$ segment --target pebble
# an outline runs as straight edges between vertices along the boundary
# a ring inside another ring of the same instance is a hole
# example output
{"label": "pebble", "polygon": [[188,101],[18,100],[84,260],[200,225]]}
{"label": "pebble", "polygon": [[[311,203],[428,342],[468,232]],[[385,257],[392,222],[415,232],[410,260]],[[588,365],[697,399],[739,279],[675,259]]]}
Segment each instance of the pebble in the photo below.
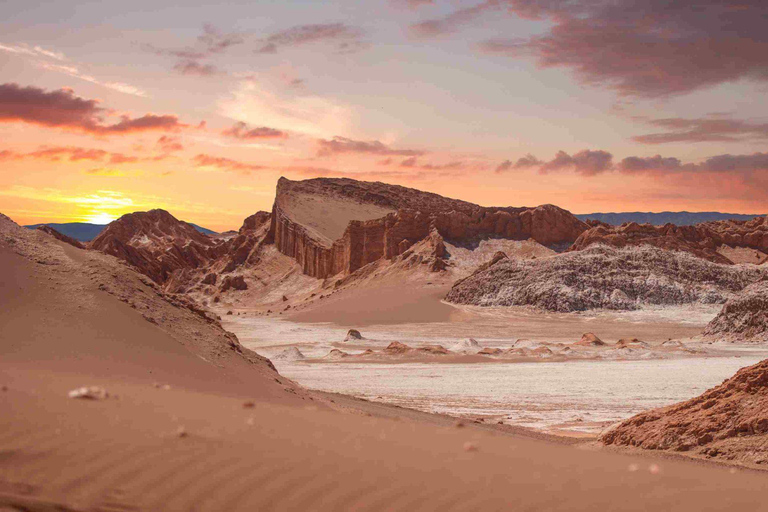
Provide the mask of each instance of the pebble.
{"label": "pebble", "polygon": [[109,393],[103,388],[95,386],[87,386],[71,390],[68,394],[68,398],[79,399],[100,400],[105,399],[109,397]]}
{"label": "pebble", "polygon": [[189,436],[189,435],[186,430],[183,426],[179,426],[177,429],[176,433],[177,437],[181,438],[185,438]]}
{"label": "pebble", "polygon": [[474,452],[478,451],[478,447],[475,443],[468,441],[469,442],[465,442],[463,447],[465,451],[470,452]]}

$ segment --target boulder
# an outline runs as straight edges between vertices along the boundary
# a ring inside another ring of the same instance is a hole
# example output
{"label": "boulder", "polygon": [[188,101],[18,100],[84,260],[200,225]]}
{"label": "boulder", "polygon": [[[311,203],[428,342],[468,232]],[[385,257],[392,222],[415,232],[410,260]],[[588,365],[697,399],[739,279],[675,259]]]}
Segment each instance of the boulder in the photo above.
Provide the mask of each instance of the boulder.
{"label": "boulder", "polygon": [[344,341],[349,341],[360,340],[364,339],[362,335],[358,330],[354,329],[350,329],[347,333],[346,337],[345,337]]}

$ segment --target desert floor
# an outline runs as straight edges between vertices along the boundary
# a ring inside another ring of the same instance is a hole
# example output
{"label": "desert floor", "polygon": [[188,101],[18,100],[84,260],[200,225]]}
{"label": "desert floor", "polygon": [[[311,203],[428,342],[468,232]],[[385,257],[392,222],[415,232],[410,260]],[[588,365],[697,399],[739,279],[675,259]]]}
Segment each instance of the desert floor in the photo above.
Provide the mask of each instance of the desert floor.
{"label": "desert floor", "polygon": [[[203,347],[182,344],[166,331],[186,326],[170,312],[142,311],[140,297],[119,298],[115,288],[129,279],[101,257],[64,248],[31,261],[0,245],[0,412],[0,509],[41,511],[112,510],[617,510],[763,510],[768,481],[765,473],[643,453],[618,453],[597,449],[591,444],[505,425],[480,424],[334,395],[308,391],[272,374],[264,364],[247,364],[234,355],[203,352]],[[101,386],[110,396],[99,400],[69,399],[68,392],[82,386]],[[209,336],[204,323],[187,337],[200,344]],[[554,327],[564,338],[573,336],[562,327]]]}

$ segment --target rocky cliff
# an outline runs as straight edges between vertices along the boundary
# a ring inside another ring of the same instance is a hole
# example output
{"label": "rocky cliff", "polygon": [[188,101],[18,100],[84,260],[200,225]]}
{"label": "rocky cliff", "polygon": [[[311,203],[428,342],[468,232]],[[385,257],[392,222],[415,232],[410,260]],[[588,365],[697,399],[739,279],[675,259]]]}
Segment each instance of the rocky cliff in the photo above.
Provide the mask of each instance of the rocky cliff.
{"label": "rocky cliff", "polygon": [[48,234],[58,240],[80,249],[85,249],[85,245],[79,241],[66,235],[47,225],[42,225],[35,228],[38,230]]}
{"label": "rocky cliff", "polygon": [[226,244],[201,233],[190,224],[177,219],[166,211],[158,209],[145,212],[138,212],[125,215],[110,224],[89,244],[89,248],[115,256],[125,261],[158,283],[164,284],[175,271],[204,267],[228,252]]}
{"label": "rocky cliff", "polygon": [[727,302],[719,313],[707,326],[704,332],[705,338],[712,341],[727,341],[764,342],[768,341],[768,281],[761,281],[747,287],[739,294]]}
{"label": "rocky cliff", "polygon": [[350,273],[369,263],[382,259],[393,259],[435,231],[440,237],[457,245],[473,244],[484,238],[531,239],[548,246],[568,246],[588,227],[570,213],[551,204],[533,208],[497,207],[482,207],[471,203],[399,186],[342,179],[323,178],[294,182],[281,177],[278,183],[269,236],[279,251],[295,259],[307,275],[323,278],[343,272]]}
{"label": "rocky cliff", "polygon": [[[671,224],[656,226],[649,224],[626,223],[620,226],[612,226],[598,222],[591,222],[591,228],[580,235],[569,249],[573,251],[582,250],[590,245],[598,243],[621,247],[646,244],[669,250],[685,251],[707,260],[719,263],[734,263],[721,248],[749,248],[763,253],[768,252],[768,217],[757,217],[748,221],[729,220],[703,223],[692,226],[678,226]],[[754,262],[761,263],[759,253]]]}
{"label": "rocky cliff", "polygon": [[664,450],[688,452],[713,458],[759,464],[768,464],[768,360],[738,371],[736,375],[698,397],[682,403],[642,413],[627,420],[601,435],[600,440],[607,445],[624,445],[656,450]]}
{"label": "rocky cliff", "polygon": [[517,261],[501,258],[491,265],[456,283],[446,297],[448,302],[482,306],[532,306],[550,311],[567,312],[594,309],[630,310],[647,305],[668,305],[698,303],[721,304],[766,274],[761,267],[716,264],[682,252],[672,252],[649,246],[617,248],[604,245],[595,245],[586,249],[537,260]]}

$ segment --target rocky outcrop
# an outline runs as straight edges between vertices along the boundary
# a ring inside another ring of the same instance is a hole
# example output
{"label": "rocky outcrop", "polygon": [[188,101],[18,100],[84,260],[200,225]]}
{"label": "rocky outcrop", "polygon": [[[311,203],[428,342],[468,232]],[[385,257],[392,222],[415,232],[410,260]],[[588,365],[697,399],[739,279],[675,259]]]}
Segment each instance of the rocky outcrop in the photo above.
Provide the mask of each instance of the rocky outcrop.
{"label": "rocky outcrop", "polygon": [[362,335],[359,330],[353,329],[348,330],[348,331],[344,341],[353,341],[360,340],[364,339]]}
{"label": "rocky outcrop", "polygon": [[38,230],[48,234],[52,236],[58,240],[80,249],[85,249],[85,245],[75,239],[61,233],[55,229],[49,226],[45,225],[41,225],[36,228]]}
{"label": "rocky outcrop", "polygon": [[253,265],[258,263],[259,250],[265,244],[270,225],[271,214],[267,212],[261,211],[246,218],[238,232],[237,236],[230,239],[227,244],[227,249],[223,269],[224,272],[231,272],[244,265]]}
{"label": "rocky outcrop", "polygon": [[704,332],[705,338],[712,341],[768,342],[768,281],[761,281],[747,287],[738,295],[726,302],[719,314],[708,324]]}
{"label": "rocky outcrop", "polygon": [[725,265],[713,263],[685,253],[667,251],[649,246],[618,248],[602,245],[596,245],[577,252],[569,252],[545,259],[522,261],[503,259],[491,266],[455,283],[445,299],[449,302],[482,306],[532,306],[550,311],[567,312],[594,309],[633,310],[646,305],[668,305],[698,303],[716,304],[725,302],[747,286],[761,279],[767,273],[762,267]]}
{"label": "rocky outcrop", "polygon": [[734,263],[718,249],[724,246],[731,248],[749,248],[765,253],[768,249],[768,217],[757,217],[748,221],[729,220],[703,223],[692,226],[678,226],[671,224],[656,226],[649,224],[626,223],[619,226],[612,226],[598,222],[590,223],[592,227],[580,235],[569,250],[577,251],[598,243],[619,247],[634,246],[646,244],[669,250],[683,251],[717,263]]}
{"label": "rocky outcrop", "polygon": [[138,212],[125,215],[110,224],[89,244],[89,248],[114,256],[130,264],[138,270],[160,284],[165,284],[175,272],[205,267],[213,261],[227,252],[227,245],[222,241],[215,240],[201,233],[190,224],[177,219],[166,211],[157,209],[146,212]]}
{"label": "rocky outcrop", "polygon": [[230,290],[242,291],[248,289],[247,284],[243,276],[226,276],[223,280],[219,290],[222,292],[226,292]]}
{"label": "rocky outcrop", "polygon": [[[307,275],[323,278],[340,273],[350,273],[374,261],[395,258],[426,237],[438,235],[454,244],[472,243],[484,238],[531,239],[548,246],[569,245],[588,227],[568,212],[552,205],[546,205],[533,208],[502,208],[482,207],[471,203],[399,186],[342,179],[321,178],[296,182],[281,178],[278,183],[268,239],[274,242],[279,251],[295,259]],[[440,270],[439,262],[435,269]]]}
{"label": "rocky outcrop", "polygon": [[682,403],[642,413],[625,421],[601,435],[600,440],[606,445],[623,445],[655,450],[683,451],[719,459],[768,465],[768,360],[738,371],[736,375],[698,397]]}

